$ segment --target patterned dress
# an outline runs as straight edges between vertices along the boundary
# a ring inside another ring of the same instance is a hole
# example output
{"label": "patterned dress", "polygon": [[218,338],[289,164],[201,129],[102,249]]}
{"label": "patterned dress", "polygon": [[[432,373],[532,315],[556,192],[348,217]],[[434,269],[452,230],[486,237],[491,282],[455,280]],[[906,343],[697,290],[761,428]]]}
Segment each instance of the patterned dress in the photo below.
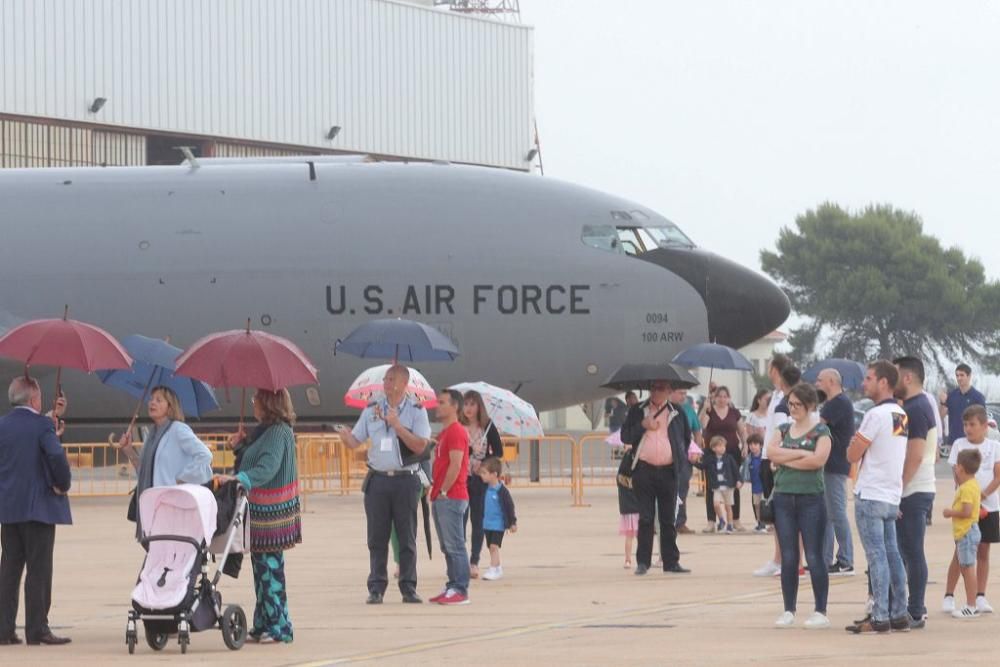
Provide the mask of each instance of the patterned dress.
{"label": "patterned dress", "polygon": [[266,636],[275,641],[292,642],[293,632],[288,612],[283,552],[302,542],[297,462],[294,435],[289,424],[280,422],[267,427],[256,439],[244,446],[238,476],[249,490],[249,527],[251,557],[257,601],[250,636],[259,639]]}

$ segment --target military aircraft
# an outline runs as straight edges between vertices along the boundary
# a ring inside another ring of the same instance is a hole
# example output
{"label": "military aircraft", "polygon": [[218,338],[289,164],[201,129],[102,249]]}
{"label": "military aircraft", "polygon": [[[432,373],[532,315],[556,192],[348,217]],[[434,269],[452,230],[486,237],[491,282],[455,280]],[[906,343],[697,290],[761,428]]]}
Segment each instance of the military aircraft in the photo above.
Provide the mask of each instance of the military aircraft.
{"label": "military aircraft", "polygon": [[[463,354],[454,363],[426,363],[418,367],[435,386],[478,379],[514,390],[541,410],[594,400],[608,393],[599,386],[623,362],[664,361],[691,344],[712,340],[738,348],[774,330],[790,314],[788,298],[766,277],[696,246],[673,222],[639,204],[555,179],[495,169],[439,163],[384,163],[359,156],[307,156],[294,158],[192,159],[178,166],[0,170],[0,212],[5,237],[0,252],[0,332],[34,317],[58,317],[67,303],[73,317],[102,326],[121,338],[132,333],[167,338],[180,348],[213,331],[252,326],[295,340],[319,367],[320,386],[292,390],[301,419],[323,421],[350,414],[341,401],[348,384],[363,368],[383,362],[334,354],[334,344],[362,322],[375,318],[400,317],[429,323],[453,338]],[[102,423],[126,420],[135,401],[78,372],[62,374],[74,421]],[[218,413],[222,422],[240,413],[235,400]],[[3,362],[7,377],[20,370],[16,363]],[[32,369],[44,381],[47,369]]]}

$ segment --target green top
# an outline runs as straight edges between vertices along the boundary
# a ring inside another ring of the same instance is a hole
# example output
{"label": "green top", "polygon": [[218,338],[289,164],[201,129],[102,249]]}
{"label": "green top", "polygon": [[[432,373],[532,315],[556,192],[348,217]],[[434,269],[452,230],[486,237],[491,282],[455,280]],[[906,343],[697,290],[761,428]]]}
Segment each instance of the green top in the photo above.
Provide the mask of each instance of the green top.
{"label": "green top", "polygon": [[[774,491],[789,494],[823,494],[825,489],[824,484],[824,467],[820,466],[815,470],[800,470],[780,465],[775,474],[775,480]],[[782,447],[788,449],[800,449],[812,452],[816,449],[818,439],[823,436],[831,437],[831,433],[827,425],[823,423],[818,423],[803,436],[794,439],[790,434],[791,424],[781,425],[782,441]]]}

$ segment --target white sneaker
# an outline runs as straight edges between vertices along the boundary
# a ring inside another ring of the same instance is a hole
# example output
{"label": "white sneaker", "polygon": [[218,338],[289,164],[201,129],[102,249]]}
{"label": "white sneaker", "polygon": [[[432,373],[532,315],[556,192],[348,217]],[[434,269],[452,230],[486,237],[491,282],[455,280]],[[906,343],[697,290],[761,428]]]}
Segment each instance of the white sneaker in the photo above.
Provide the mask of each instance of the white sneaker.
{"label": "white sneaker", "polygon": [[794,612],[786,611],[776,620],[774,625],[778,628],[789,628],[794,626]]}
{"label": "white sneaker", "polygon": [[483,580],[493,581],[501,579],[503,576],[503,571],[501,566],[487,568],[489,569],[482,575]]}
{"label": "white sneaker", "polygon": [[805,621],[804,626],[807,629],[822,629],[830,627],[830,622],[827,616],[819,612],[814,612],[810,617],[810,618]]}
{"label": "white sneaker", "polygon": [[769,577],[779,575],[781,571],[781,568],[779,564],[772,561],[769,561],[753,572],[753,576],[758,577]]}
{"label": "white sneaker", "polygon": [[953,610],[951,614],[953,618],[962,619],[971,619],[979,616],[979,612],[974,608],[967,606],[963,606],[962,608]]}
{"label": "white sneaker", "polygon": [[994,611],[992,607],[988,601],[984,596],[981,595],[976,597],[976,611],[982,614],[985,613],[993,613]]}
{"label": "white sneaker", "polygon": [[942,612],[947,613],[953,613],[956,609],[954,597],[949,595],[945,596],[942,602]]}

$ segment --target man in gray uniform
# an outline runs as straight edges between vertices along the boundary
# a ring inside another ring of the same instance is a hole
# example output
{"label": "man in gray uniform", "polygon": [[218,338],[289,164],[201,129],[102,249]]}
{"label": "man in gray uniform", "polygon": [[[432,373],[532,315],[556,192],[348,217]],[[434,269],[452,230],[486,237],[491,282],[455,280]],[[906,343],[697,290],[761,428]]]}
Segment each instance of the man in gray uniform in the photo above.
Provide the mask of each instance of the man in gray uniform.
{"label": "man in gray uniform", "polygon": [[390,368],[384,376],[385,397],[375,401],[365,409],[352,430],[342,425],[336,427],[337,433],[349,448],[354,449],[369,439],[368,462],[369,472],[363,487],[367,526],[367,538],[370,555],[370,572],[367,583],[369,593],[367,604],[381,604],[388,584],[387,566],[390,531],[394,525],[400,544],[400,571],[398,583],[403,603],[419,603],[423,600],[417,595],[416,548],[417,508],[419,501],[421,482],[417,473],[420,464],[403,465],[403,460],[428,448],[431,431],[426,410],[405,395],[410,373],[406,367],[397,365]]}

